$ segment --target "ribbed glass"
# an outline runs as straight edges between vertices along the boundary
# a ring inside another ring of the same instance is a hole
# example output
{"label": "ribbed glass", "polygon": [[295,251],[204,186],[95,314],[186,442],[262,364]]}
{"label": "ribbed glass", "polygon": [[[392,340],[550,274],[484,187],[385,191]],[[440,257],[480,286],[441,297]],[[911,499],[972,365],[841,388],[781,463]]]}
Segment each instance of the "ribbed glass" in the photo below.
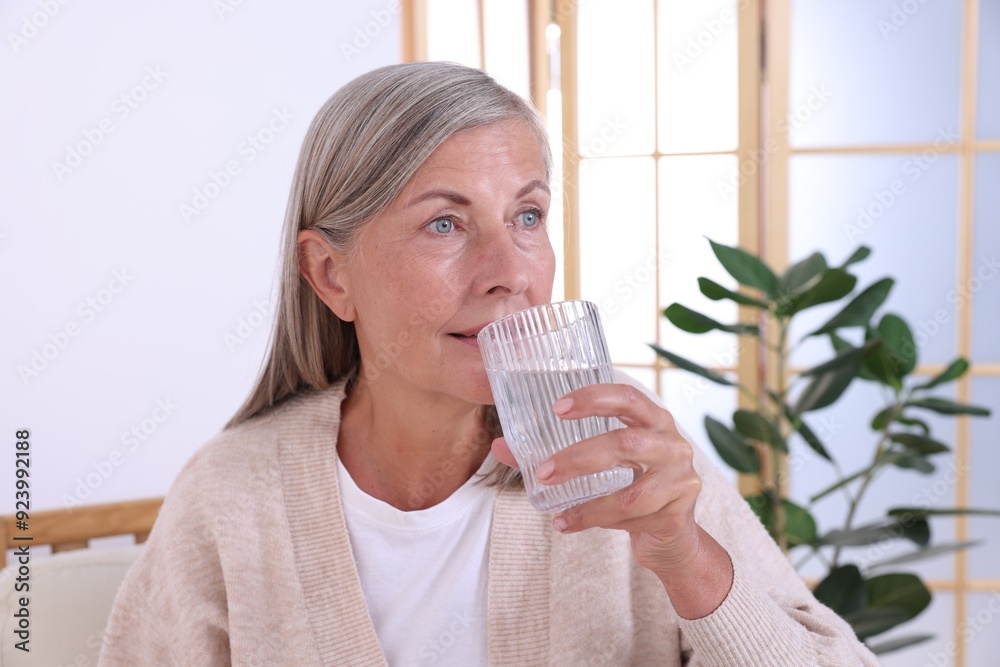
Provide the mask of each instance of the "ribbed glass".
{"label": "ribbed glass", "polygon": [[534,474],[537,466],[558,451],[578,442],[624,426],[617,418],[593,417],[571,420],[559,418],[551,409],[556,400],[573,390],[592,384],[614,382],[612,368],[597,307],[589,301],[568,301],[538,306],[509,315],[488,325],[477,335],[505,438],[520,467],[530,501],[539,511],[556,512],[599,496],[610,494],[630,484],[634,478],[631,468],[620,467],[574,478],[562,484],[551,486],[540,484]]}

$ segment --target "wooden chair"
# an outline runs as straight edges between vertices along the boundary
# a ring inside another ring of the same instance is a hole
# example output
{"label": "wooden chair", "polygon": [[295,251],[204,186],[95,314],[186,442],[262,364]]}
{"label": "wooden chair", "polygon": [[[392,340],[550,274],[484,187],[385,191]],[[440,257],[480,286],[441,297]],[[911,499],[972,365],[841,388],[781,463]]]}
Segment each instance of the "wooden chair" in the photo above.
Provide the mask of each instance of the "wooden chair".
{"label": "wooden chair", "polygon": [[[92,538],[126,535],[134,535],[136,544],[143,543],[147,538],[163,502],[162,498],[139,500],[77,507],[68,509],[31,512],[28,520],[29,530],[23,531],[17,529],[15,515],[0,516],[0,540],[3,546],[0,555],[0,569],[6,565],[7,550],[23,546],[51,545],[52,553],[87,548]],[[30,541],[14,539],[30,535],[34,539]]]}

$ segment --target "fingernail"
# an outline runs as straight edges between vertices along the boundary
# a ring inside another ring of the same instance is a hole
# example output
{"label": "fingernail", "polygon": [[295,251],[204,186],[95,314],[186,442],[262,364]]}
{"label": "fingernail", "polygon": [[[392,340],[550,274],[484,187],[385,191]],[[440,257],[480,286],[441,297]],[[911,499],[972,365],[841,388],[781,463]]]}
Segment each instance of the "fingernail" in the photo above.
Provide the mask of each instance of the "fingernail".
{"label": "fingernail", "polygon": [[564,397],[557,400],[553,405],[553,411],[557,414],[564,414],[570,411],[573,405],[573,399],[568,397]]}
{"label": "fingernail", "polygon": [[564,532],[568,527],[568,522],[561,516],[557,516],[553,521],[553,527],[556,531],[560,532]]}
{"label": "fingernail", "polygon": [[546,461],[541,463],[536,470],[536,476],[540,481],[551,477],[554,471],[554,464],[550,461]]}

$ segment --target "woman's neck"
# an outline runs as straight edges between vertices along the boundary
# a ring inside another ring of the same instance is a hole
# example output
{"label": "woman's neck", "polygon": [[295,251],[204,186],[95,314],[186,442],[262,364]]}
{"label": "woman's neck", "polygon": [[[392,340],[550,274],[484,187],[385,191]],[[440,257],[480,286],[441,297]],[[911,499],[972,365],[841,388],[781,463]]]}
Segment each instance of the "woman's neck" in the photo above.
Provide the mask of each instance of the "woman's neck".
{"label": "woman's neck", "polygon": [[362,381],[352,385],[342,406],[340,431],[338,435],[338,453],[343,464],[361,490],[399,509],[409,511],[431,507],[446,499],[478,470],[490,450],[493,435],[484,427],[483,407],[439,394],[421,394],[392,381]]}

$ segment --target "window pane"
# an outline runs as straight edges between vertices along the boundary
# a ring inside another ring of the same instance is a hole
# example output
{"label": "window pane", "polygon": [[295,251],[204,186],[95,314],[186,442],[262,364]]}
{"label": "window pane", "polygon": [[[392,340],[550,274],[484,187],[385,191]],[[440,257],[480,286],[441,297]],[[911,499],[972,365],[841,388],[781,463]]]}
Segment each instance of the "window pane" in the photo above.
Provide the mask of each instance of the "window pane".
{"label": "window pane", "polygon": [[966,617],[969,621],[965,627],[966,665],[972,667],[982,665],[990,665],[1000,653],[1000,632],[996,632],[995,625],[997,614],[1000,609],[1000,592],[994,591],[989,593],[983,592],[970,593],[967,598]]}
{"label": "window pane", "polygon": [[[696,279],[705,276],[734,290],[737,284],[727,274],[713,254],[708,239],[727,245],[736,245],[738,240],[737,202],[735,197],[723,197],[718,194],[718,183],[727,181],[736,164],[735,155],[665,157],[660,159],[660,311],[676,301],[725,323],[735,323],[737,316],[737,306],[731,302],[710,300],[701,294]],[[692,334],[681,331],[664,318],[661,327],[661,345],[668,350],[708,366],[734,366],[737,360],[736,355],[737,338],[733,335],[714,331],[704,334]]]}
{"label": "window pane", "polygon": [[[970,419],[970,441],[969,454],[971,466],[968,472],[970,506],[995,509],[1000,507],[1000,494],[997,487],[996,475],[1000,467],[1000,449],[997,442],[997,434],[1000,430],[1000,377],[974,377],[971,381],[971,403],[991,409],[991,417],[979,417]],[[986,543],[968,551],[969,577],[976,579],[990,578],[995,580],[1000,577],[1000,517],[969,517],[969,539],[986,539]]]}
{"label": "window pane", "polygon": [[958,131],[958,117],[962,2],[896,2],[892,0],[843,0],[836,2],[792,1],[790,59],[790,139],[794,146],[933,141],[941,132]]}
{"label": "window pane", "polygon": [[972,357],[975,362],[1000,362],[1000,337],[996,333],[1000,328],[1000,265],[1000,191],[1000,153],[983,153],[978,156],[976,164],[975,213],[975,240],[972,261],[972,274],[967,285],[960,286],[955,295],[956,307],[971,300],[973,307]]}
{"label": "window pane", "polygon": [[979,82],[977,124],[979,138],[1000,139],[1000,0],[979,0],[980,9],[979,36],[978,42],[979,48],[978,78]]}
{"label": "window pane", "polygon": [[659,29],[659,143],[661,152],[729,151],[737,148],[738,117],[737,0],[713,0],[694,3],[689,0],[660,0],[658,17]]}
{"label": "window pane", "polygon": [[600,309],[613,361],[620,363],[652,363],[656,357],[646,343],[654,342],[656,317],[655,284],[656,273],[655,235],[654,162],[652,158],[613,158],[582,161],[580,171],[580,241],[582,298],[595,302]]}
{"label": "window pane", "polygon": [[427,0],[427,56],[430,61],[451,61],[477,68],[481,67],[480,54],[478,13],[478,3],[467,0]]}
{"label": "window pane", "polygon": [[[953,156],[929,152],[923,155],[800,155],[791,157],[789,169],[789,251],[792,262],[820,250],[832,265],[840,264],[861,244],[872,248],[872,257],[850,268],[859,278],[857,292],[887,275],[896,279],[891,295],[877,315],[890,311],[903,317],[912,327],[922,363],[948,363],[955,356],[955,327],[959,313],[954,302],[956,266],[957,159]],[[795,317],[792,329],[793,341],[816,328],[846,304],[846,299],[831,305],[812,308]],[[799,364],[812,364],[828,357],[828,344],[815,338],[803,345],[792,359]]]}
{"label": "window pane", "polygon": [[699,448],[723,473],[726,477],[735,482],[737,474],[721,460],[710,441],[704,428],[704,419],[707,414],[724,423],[731,424],[732,416],[737,407],[737,398],[735,389],[715,384],[684,371],[675,369],[663,371],[661,378],[661,395],[666,406],[673,416],[680,429],[690,436],[692,445]]}
{"label": "window pane", "polygon": [[528,25],[527,3],[523,0],[485,0],[483,4],[484,8],[485,42],[485,68],[498,82],[512,90],[526,99],[530,99]]}
{"label": "window pane", "polygon": [[578,68],[579,118],[579,153],[585,157],[648,154],[654,151],[654,43],[653,0],[634,0],[627,3],[613,2],[587,2],[579,4]]}

